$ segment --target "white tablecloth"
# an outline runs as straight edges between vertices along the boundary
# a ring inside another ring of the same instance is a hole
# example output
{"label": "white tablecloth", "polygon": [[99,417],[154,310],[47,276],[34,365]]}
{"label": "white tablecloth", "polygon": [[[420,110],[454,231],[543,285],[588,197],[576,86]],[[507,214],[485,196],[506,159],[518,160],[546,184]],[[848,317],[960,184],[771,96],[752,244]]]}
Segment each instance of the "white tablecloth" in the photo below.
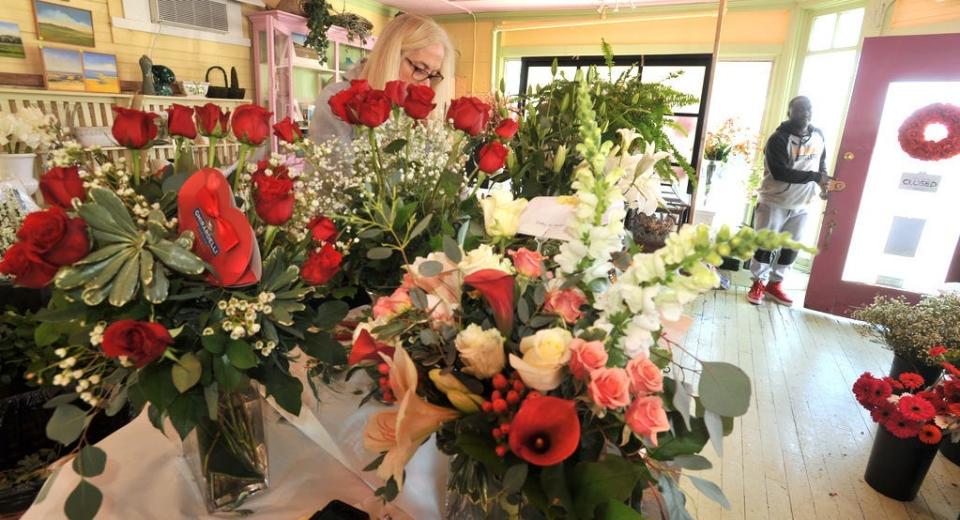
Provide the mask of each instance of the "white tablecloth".
{"label": "white tablecloth", "polygon": [[[311,391],[306,387],[303,395],[305,407],[297,418],[276,410],[270,398],[264,414],[270,464],[268,490],[250,499],[243,507],[254,512],[249,518],[269,520],[294,520],[308,517],[335,498],[369,512],[375,518],[389,514],[393,518],[439,519],[446,476],[446,462],[429,441],[409,464],[405,489],[394,503],[383,508],[373,492],[380,484],[374,473],[361,470],[378,455],[366,452],[362,446],[362,432],[367,416],[381,407],[372,403],[358,409],[360,397],[352,392],[356,385],[341,384],[335,390],[321,389],[322,404],[318,404]],[[92,479],[105,495],[98,519],[134,520],[188,518],[217,518],[207,514],[197,487],[182,455],[182,445],[175,434],[165,436],[151,425],[145,414],[97,444],[109,454],[105,473]],[[61,469],[44,500],[33,505],[24,516],[24,520],[64,518],[63,503],[80,479],[68,464]],[[294,368],[298,376],[304,377],[302,366]]]}

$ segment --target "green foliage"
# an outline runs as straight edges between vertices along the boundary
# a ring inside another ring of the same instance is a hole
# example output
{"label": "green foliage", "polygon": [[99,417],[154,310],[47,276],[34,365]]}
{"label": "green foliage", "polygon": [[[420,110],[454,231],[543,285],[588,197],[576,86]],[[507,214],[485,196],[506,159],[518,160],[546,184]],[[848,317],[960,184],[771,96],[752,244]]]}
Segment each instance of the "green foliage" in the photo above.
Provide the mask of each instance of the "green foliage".
{"label": "green foliage", "polygon": [[749,407],[751,395],[751,388],[750,379],[742,369],[729,363],[704,361],[698,391],[701,402],[705,409],[726,417],[738,417],[744,415]]}
{"label": "green foliage", "polygon": [[35,329],[39,329],[32,315],[24,314],[12,309],[0,313],[0,397],[22,391],[29,381],[24,380],[24,375],[33,369],[37,369],[52,363],[55,358],[51,354],[48,349],[38,349],[35,345]]}
{"label": "green foliage", "polygon": [[106,452],[95,446],[89,445],[82,448],[77,454],[73,461],[72,465],[75,472],[82,477],[94,477],[100,475],[104,470],[106,463]]}
{"label": "green foliage", "polygon": [[593,518],[597,507],[612,500],[622,502],[630,498],[637,483],[645,472],[642,465],[631,462],[621,457],[611,455],[598,462],[589,462],[577,464],[572,473],[572,487],[576,512],[583,518]]}
{"label": "green foliage", "polygon": [[96,515],[102,502],[103,496],[100,490],[83,478],[70,494],[66,501],[64,510],[66,515],[69,520],[92,520]]}
{"label": "green foliage", "polygon": [[46,427],[46,433],[49,438],[66,445],[70,444],[77,440],[91,418],[81,409],[71,404],[65,404],[57,406]]}
{"label": "green foliage", "polygon": [[[574,168],[583,158],[574,151],[580,141],[578,133],[582,115],[571,109],[574,103],[577,80],[555,75],[552,82],[522,95],[520,111],[521,126],[513,147],[516,160],[507,175],[512,179],[515,196],[527,198],[544,195],[569,195]],[[653,142],[657,150],[669,150],[674,161],[690,174],[693,168],[671,142],[665,130],[671,123],[672,108],[696,102],[696,98],[679,92],[661,83],[643,83],[629,70],[615,78],[597,72],[594,67],[587,72],[587,80],[603,141],[620,142],[616,132],[621,129],[633,129],[642,136],[634,146],[640,146],[639,141]],[[656,170],[665,179],[675,178],[675,174],[668,160],[656,164]],[[609,65],[612,58],[612,49],[604,41],[603,50]],[[558,151],[562,148],[566,157],[558,157]]]}

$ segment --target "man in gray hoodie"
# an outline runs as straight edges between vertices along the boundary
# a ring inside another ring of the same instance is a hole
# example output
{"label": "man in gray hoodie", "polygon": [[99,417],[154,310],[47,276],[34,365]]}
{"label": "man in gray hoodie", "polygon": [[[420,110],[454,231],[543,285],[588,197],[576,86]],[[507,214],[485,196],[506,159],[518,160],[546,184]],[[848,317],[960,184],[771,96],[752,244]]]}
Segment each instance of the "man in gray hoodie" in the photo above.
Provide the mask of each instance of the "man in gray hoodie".
{"label": "man in gray hoodie", "polygon": [[[827,187],[829,180],[826,169],[826,152],[824,134],[811,124],[812,108],[810,100],[803,95],[790,100],[787,118],[768,139],[765,148],[765,171],[759,191],[758,203],[754,216],[754,226],[756,230],[765,229],[790,233],[794,240],[801,240],[808,213],[806,208],[818,191]],[[774,261],[774,251],[758,250],[750,264],[754,282],[746,297],[749,302],[756,305],[761,304],[766,296],[783,305],[792,305],[792,300],[783,290],[781,284],[785,274],[798,255],[798,250],[782,248]]]}

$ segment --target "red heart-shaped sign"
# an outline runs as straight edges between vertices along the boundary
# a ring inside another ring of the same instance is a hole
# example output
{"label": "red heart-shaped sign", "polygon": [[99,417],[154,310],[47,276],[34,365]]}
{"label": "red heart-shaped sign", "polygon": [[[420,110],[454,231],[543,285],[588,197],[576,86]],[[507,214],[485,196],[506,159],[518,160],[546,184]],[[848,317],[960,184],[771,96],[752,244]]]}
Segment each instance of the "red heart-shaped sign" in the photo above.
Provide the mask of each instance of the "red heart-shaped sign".
{"label": "red heart-shaped sign", "polygon": [[262,269],[258,243],[253,229],[244,213],[236,207],[229,183],[219,170],[212,168],[204,168],[191,175],[180,189],[178,196],[178,215],[180,231],[192,230],[195,237],[193,251],[214,269],[209,281],[218,286],[233,287],[253,284],[259,281]]}

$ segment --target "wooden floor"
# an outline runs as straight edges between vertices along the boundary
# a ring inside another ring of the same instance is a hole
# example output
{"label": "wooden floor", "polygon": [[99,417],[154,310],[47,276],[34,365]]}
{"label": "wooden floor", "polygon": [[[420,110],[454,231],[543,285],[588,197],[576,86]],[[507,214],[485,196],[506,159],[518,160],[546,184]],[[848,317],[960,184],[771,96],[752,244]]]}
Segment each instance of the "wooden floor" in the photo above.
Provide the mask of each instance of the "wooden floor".
{"label": "wooden floor", "polygon": [[726,291],[718,290],[707,295],[689,310],[695,319],[684,343],[689,352],[703,360],[723,360],[739,365],[753,381],[752,405],[747,415],[737,420],[735,431],[725,439],[722,458],[708,445],[703,454],[714,462],[713,469],[695,473],[720,485],[733,506],[729,512],[698,492],[687,479],[680,479],[688,497],[688,509],[697,519],[795,519],[799,520],[852,519],[934,519],[955,520],[960,512],[960,468],[938,454],[917,498],[907,504],[879,495],[862,480],[876,425],[858,404],[851,393],[852,382],[864,371],[886,375],[893,357],[889,351],[859,335],[850,321],[798,308],[786,308],[769,302],[758,307],[746,303],[744,287],[733,287]]}

